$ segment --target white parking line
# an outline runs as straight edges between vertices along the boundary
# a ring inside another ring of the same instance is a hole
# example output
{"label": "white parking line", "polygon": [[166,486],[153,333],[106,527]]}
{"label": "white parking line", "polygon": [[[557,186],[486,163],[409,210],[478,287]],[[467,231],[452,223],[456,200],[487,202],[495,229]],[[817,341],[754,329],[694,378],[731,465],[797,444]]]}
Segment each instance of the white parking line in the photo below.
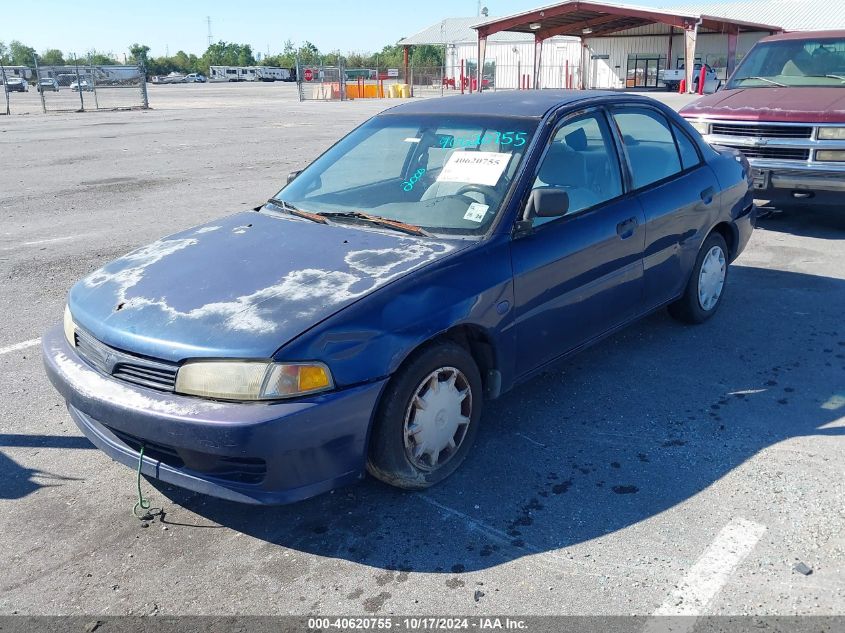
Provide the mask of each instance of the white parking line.
{"label": "white parking line", "polygon": [[533,564],[544,567],[558,574],[563,573],[574,576],[583,576],[604,577],[602,572],[591,571],[594,565],[586,565],[560,555],[556,551],[545,548],[541,548],[529,542],[523,541],[521,545],[513,545],[514,538],[503,531],[473,518],[458,510],[445,505],[424,494],[418,493],[416,497],[440,510],[445,518],[449,517],[462,522],[467,530],[479,533],[494,541],[498,541],[503,546],[522,550],[529,554],[535,555]]}
{"label": "white parking line", "polygon": [[35,346],[39,344],[41,339],[39,337],[34,339],[28,340],[5,347],[0,348],[0,355],[24,349]]}
{"label": "white parking line", "polygon": [[24,242],[14,245],[0,247],[0,250],[7,251],[13,250],[17,248],[29,246],[36,246],[53,243],[67,241],[87,237],[92,234],[74,234],[76,235],[71,235]]}
{"label": "white parking line", "polygon": [[[668,599],[654,612],[654,616],[693,616],[673,621],[672,631],[676,633],[691,630],[695,625],[696,617],[701,615],[709,603],[724,586],[734,571],[751,552],[766,530],[766,526],[740,518],[735,518],[718,533],[716,537],[689,570]],[[665,625],[656,617],[645,627],[645,631],[665,631]]]}

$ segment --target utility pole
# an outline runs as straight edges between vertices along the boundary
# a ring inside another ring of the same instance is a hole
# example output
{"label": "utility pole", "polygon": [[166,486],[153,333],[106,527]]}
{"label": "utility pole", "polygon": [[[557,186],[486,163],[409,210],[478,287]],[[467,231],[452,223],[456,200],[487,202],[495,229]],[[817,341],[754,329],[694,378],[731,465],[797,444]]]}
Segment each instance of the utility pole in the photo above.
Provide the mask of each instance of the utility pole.
{"label": "utility pole", "polygon": [[210,16],[206,16],[207,28],[207,43],[209,47],[210,47],[212,43],[212,39],[211,20]]}
{"label": "utility pole", "polygon": [[0,60],[0,77],[2,77],[3,91],[5,95],[5,100],[6,108],[5,115],[10,115],[9,91],[7,85],[7,79],[4,66]]}
{"label": "utility pole", "polygon": [[40,95],[41,102],[42,106],[42,110],[46,115],[46,105],[44,91],[44,86],[41,85],[40,78],[40,72],[36,53],[33,53],[33,60],[35,65],[36,77],[36,87]]}

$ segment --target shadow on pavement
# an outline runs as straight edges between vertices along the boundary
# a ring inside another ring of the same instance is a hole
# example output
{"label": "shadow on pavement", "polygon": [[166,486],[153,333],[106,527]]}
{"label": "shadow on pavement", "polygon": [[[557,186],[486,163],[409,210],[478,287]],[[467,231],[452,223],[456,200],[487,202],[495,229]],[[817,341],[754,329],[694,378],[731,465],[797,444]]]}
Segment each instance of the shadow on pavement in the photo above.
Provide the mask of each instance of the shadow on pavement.
{"label": "shadow on pavement", "polygon": [[[57,483],[42,483],[36,480],[56,481],[78,481],[79,479],[23,467],[1,451],[0,452],[0,499],[17,499],[22,498],[41,488],[61,485]],[[0,434],[0,449],[12,447],[52,448],[71,449],[91,449],[96,448],[83,436],[55,436],[11,434]]]}
{"label": "shadow on pavement", "polygon": [[758,220],[758,228],[801,236],[828,239],[845,239],[845,208],[828,208],[817,206],[807,205],[782,209],[769,204],[764,204],[758,207],[760,213],[766,214]]}
{"label": "shadow on pavement", "polygon": [[389,570],[447,573],[481,569],[524,556],[582,542],[641,522],[691,498],[766,448],[797,436],[845,436],[844,426],[828,425],[845,415],[845,367],[845,280],[748,267],[734,266],[720,314],[700,327],[683,327],[661,311],[487,405],[476,447],[458,472],[440,485],[420,494],[395,490],[371,480],[287,507],[248,507],[155,484],[166,496],[202,517],[268,542],[327,557],[341,558]]}

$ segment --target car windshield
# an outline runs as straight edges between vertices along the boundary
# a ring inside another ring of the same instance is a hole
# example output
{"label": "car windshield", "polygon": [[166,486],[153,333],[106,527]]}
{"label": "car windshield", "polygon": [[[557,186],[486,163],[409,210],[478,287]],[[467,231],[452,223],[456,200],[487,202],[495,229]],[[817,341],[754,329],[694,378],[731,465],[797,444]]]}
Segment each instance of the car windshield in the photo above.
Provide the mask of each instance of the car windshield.
{"label": "car windshield", "polygon": [[742,62],[728,84],[727,89],[741,88],[811,86],[818,87],[845,87],[845,38],[841,39],[800,39],[775,41],[756,45]]}
{"label": "car windshield", "polygon": [[356,213],[414,225],[434,233],[462,235],[482,235],[498,213],[537,126],[535,118],[434,115],[387,115],[377,116],[355,130],[326,152],[279,192],[275,198],[307,213],[326,214],[331,221],[353,221]]}

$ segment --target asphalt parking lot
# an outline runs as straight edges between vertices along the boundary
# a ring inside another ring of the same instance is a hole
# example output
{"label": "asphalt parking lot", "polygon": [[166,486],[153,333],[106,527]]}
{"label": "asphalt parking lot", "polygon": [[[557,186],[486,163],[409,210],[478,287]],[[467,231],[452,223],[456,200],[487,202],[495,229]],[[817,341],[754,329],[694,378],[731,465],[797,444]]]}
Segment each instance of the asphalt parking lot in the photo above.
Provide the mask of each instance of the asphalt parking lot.
{"label": "asphalt parking lot", "polygon": [[[36,338],[61,318],[67,290],[77,279],[136,246],[213,218],[253,207],[276,192],[289,172],[302,166],[346,131],[392,102],[299,103],[291,84],[150,86],[151,110],[0,117],[0,314],[4,315],[0,348],[0,614],[638,614],[667,613],[825,615],[845,613],[845,323],[845,213],[813,209],[765,218],[729,274],[727,295],[717,317],[699,327],[683,327],[661,311],[490,404],[476,446],[459,472],[425,493],[402,493],[371,480],[299,504],[273,508],[245,507],[145,481],[144,488],[167,514],[144,529],[129,513],[135,500],[134,473],[93,448],[75,427],[43,372]],[[794,570],[799,561],[812,571],[807,575]]]}

